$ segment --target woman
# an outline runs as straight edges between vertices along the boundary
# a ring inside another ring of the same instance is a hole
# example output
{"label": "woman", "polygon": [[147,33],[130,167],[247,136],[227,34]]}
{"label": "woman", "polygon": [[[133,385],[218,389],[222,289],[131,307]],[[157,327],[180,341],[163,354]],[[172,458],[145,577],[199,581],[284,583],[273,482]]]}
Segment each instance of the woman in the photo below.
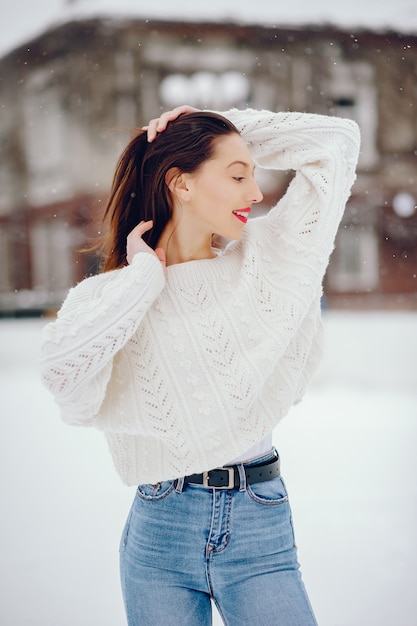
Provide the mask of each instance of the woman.
{"label": "woman", "polygon": [[[184,106],[162,115],[132,139],[119,161],[107,210],[110,225],[107,257],[103,273],[85,280],[71,290],[55,322],[44,328],[42,377],[55,396],[67,423],[99,427],[106,434],[117,471],[127,485],[139,485],[121,541],[121,578],[129,626],[203,626],[211,623],[211,598],[228,626],[311,626],[316,622],[299,573],[290,509],[271,432],[295,402],[299,401],[320,359],[321,329],[320,309],[321,285],[341,216],[353,182],[359,144],[358,128],[352,121],[307,114],[232,110],[221,116]],[[263,199],[254,176],[254,167],[297,171],[285,195],[267,215],[247,221],[252,207]],[[231,241],[223,251],[213,248],[213,233]]]}

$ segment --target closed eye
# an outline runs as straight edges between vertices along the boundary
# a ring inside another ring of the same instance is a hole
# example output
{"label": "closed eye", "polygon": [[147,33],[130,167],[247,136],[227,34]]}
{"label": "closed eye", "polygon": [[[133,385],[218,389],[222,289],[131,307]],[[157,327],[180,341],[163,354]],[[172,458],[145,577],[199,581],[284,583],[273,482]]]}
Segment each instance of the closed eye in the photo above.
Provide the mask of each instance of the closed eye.
{"label": "closed eye", "polygon": [[243,178],[245,177],[233,177],[236,181],[240,182],[245,179]]}

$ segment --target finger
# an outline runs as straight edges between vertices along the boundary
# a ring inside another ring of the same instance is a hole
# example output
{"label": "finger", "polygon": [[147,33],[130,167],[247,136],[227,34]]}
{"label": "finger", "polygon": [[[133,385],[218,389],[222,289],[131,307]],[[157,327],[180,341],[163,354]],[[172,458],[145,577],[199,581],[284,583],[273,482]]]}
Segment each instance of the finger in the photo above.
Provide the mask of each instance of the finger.
{"label": "finger", "polygon": [[142,235],[153,227],[153,223],[152,219],[147,221],[142,221],[131,231],[130,235],[138,236],[141,237]]}
{"label": "finger", "polygon": [[164,249],[159,247],[155,249],[155,253],[161,263],[165,268],[166,265],[166,254]]}
{"label": "finger", "polygon": [[153,226],[153,220],[149,220],[147,221],[142,221],[138,226],[140,232],[143,233],[144,233],[150,230]]}
{"label": "finger", "polygon": [[166,129],[169,122],[175,120],[179,115],[174,112],[177,110],[173,109],[175,110],[164,112],[160,117],[157,124],[156,129],[158,132],[162,132]]}
{"label": "finger", "polygon": [[162,114],[159,119],[159,122],[157,126],[157,131],[160,132],[166,129],[169,122],[175,120],[180,116],[189,112],[196,109],[187,105],[183,105],[175,108]]}
{"label": "finger", "polygon": [[144,130],[147,130],[147,138],[148,142],[152,142],[155,138],[156,137],[158,132],[157,129],[159,122],[159,118],[155,119],[152,119],[147,126],[148,127],[144,127]]}
{"label": "finger", "polygon": [[143,130],[147,130],[148,136],[148,141],[150,142],[154,140],[158,133],[163,132],[167,127],[169,122],[173,121],[179,117],[184,114],[193,112],[199,110],[195,108],[188,105],[182,105],[164,113],[158,118],[156,118],[150,121],[148,126],[143,127]]}

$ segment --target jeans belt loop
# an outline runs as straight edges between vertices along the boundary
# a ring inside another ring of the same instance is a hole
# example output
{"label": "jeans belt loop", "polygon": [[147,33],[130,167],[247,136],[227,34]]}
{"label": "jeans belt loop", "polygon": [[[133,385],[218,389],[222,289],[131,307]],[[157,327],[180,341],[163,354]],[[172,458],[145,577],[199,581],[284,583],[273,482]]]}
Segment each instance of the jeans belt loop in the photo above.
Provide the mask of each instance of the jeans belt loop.
{"label": "jeans belt loop", "polygon": [[240,492],[246,491],[247,483],[245,470],[243,464],[238,464],[237,467],[240,480],[240,484],[239,489]]}
{"label": "jeans belt loop", "polygon": [[185,477],[180,477],[176,482],[175,491],[180,494],[181,493],[183,492],[184,487]]}

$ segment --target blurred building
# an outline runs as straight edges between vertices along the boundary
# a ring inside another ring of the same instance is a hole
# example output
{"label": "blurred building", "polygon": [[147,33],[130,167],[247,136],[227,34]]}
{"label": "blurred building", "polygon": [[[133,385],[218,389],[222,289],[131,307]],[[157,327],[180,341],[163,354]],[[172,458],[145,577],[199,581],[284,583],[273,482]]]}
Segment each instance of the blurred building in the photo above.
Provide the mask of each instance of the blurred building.
{"label": "blurred building", "polygon": [[[329,27],[290,29],[274,27],[126,20],[87,19],[58,26],[0,59],[0,313],[55,310],[70,286],[98,268],[98,254],[79,250],[99,236],[98,225],[119,153],[130,135],[130,128],[141,125],[160,111],[182,102],[223,111],[231,106],[307,111],[355,118],[362,130],[362,146],[357,179],[340,230],[325,281],[327,304],[339,307],[417,307],[417,36],[364,31],[353,34]],[[286,173],[264,173],[260,182],[266,199],[262,211],[282,194],[289,179]]]}

